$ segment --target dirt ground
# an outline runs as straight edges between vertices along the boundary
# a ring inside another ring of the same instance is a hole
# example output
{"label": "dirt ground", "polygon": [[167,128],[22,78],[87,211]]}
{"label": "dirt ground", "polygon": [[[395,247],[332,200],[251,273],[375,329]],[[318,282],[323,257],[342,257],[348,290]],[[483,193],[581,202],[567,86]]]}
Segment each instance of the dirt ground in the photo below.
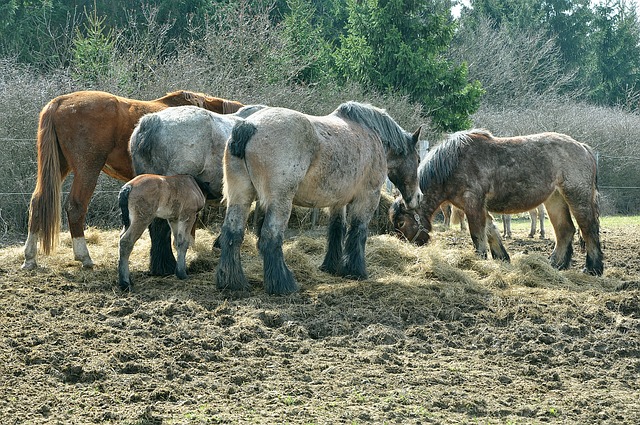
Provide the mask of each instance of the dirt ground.
{"label": "dirt ground", "polygon": [[388,235],[371,236],[366,244],[370,280],[356,282],[328,276],[318,271],[325,243],[322,229],[293,233],[285,244],[285,257],[301,285],[301,291],[288,297],[266,296],[262,289],[261,265],[252,236],[247,236],[243,249],[244,270],[254,286],[251,292],[236,294],[217,291],[214,281],[218,253],[210,249],[215,233],[199,229],[195,248],[189,252],[190,280],[146,276],[149,243],[147,235],[137,243],[131,263],[136,290],[129,294],[116,290],[117,231],[89,230],[89,248],[97,265],[94,270],[82,270],[72,257],[68,235],[55,255],[41,258],[38,271],[21,272],[22,253],[19,244],[0,249],[0,417],[3,424],[73,424],[96,423],[139,424],[523,424],[552,423],[575,424],[640,424],[640,224],[603,227],[606,276],[597,278],[580,273],[585,258],[576,247],[575,263],[569,271],[557,272],[545,260],[553,248],[552,240],[528,239],[523,227],[506,244],[512,258],[511,264],[475,258],[468,234],[439,228],[430,247],[412,247]]}

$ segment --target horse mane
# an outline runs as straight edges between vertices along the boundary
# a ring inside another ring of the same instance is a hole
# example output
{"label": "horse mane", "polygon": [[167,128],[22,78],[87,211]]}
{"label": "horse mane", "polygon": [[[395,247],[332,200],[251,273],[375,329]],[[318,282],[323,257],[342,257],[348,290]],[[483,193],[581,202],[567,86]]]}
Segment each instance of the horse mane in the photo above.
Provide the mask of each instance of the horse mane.
{"label": "horse mane", "polygon": [[221,109],[221,113],[226,114],[234,113],[244,106],[244,105],[236,101],[228,100],[207,95],[203,93],[184,90],[180,90],[168,93],[161,99],[182,98],[187,103],[209,110],[217,111]]}
{"label": "horse mane", "polygon": [[350,101],[340,105],[335,111],[336,114],[362,125],[372,131],[377,133],[386,149],[391,150],[396,154],[405,155],[409,152],[412,147],[410,145],[411,137],[407,137],[408,133],[399,126],[388,114],[385,110],[373,106],[369,104],[364,104],[352,101]]}
{"label": "horse mane", "polygon": [[421,187],[427,187],[434,183],[440,185],[444,184],[451,176],[458,166],[460,155],[465,146],[476,139],[483,138],[490,139],[494,137],[487,129],[474,129],[470,130],[456,132],[452,134],[444,141],[433,149],[428,152],[421,164],[418,171]]}

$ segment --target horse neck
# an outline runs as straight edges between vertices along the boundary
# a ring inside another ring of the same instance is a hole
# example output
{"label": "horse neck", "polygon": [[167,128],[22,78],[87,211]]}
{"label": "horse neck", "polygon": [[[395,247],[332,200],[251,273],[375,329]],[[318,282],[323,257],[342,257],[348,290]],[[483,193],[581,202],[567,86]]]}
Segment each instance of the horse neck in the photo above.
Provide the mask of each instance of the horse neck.
{"label": "horse neck", "polygon": [[221,114],[226,114],[235,112],[243,106],[240,102],[231,101],[220,98],[213,97],[198,93],[182,91],[168,94],[156,101],[164,104],[169,107],[192,105],[200,107]]}
{"label": "horse neck", "polygon": [[421,188],[423,193],[423,198],[421,202],[419,207],[419,211],[423,218],[430,221],[432,217],[442,204],[447,200],[440,190],[436,190],[434,187],[430,187],[427,191]]}

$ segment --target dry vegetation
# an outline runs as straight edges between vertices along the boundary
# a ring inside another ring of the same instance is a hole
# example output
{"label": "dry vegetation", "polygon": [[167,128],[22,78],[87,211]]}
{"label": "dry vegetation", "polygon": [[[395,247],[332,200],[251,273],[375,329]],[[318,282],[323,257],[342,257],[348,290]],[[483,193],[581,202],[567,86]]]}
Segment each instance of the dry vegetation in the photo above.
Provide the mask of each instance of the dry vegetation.
{"label": "dry vegetation", "polygon": [[149,242],[147,234],[137,244],[131,259],[136,291],[127,295],[116,290],[117,231],[88,230],[90,248],[97,265],[93,271],[81,270],[72,258],[68,233],[63,234],[63,246],[55,255],[40,259],[41,267],[35,272],[20,272],[21,246],[11,246],[0,250],[0,365],[0,415],[6,423],[117,423],[121,424],[288,423],[302,424],[419,423],[603,423],[634,424],[640,422],[640,298],[639,221],[630,219],[602,225],[607,270],[601,279],[580,273],[584,258],[578,250],[572,270],[557,272],[545,261],[552,248],[552,240],[525,239],[527,222],[516,222],[515,239],[508,241],[512,264],[479,260],[472,251],[468,234],[440,228],[432,245],[418,248],[386,235],[373,235],[366,246],[370,280],[357,282],[332,277],[318,271],[325,245],[322,228],[291,232],[285,246],[286,260],[302,285],[301,292],[285,297],[266,296],[261,288],[262,270],[253,235],[248,235],[242,250],[245,270],[254,287],[250,293],[220,293],[213,282],[218,253],[210,249],[216,230],[198,230],[196,248],[189,251],[190,280],[146,277]]}

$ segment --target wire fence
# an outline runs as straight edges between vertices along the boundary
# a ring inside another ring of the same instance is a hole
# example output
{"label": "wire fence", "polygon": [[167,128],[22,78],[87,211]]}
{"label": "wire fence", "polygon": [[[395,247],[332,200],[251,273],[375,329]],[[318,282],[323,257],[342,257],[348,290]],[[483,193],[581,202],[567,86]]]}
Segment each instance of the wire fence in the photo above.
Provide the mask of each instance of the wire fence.
{"label": "wire fence", "polygon": [[[4,153],[0,154],[0,226],[0,236],[10,230],[19,233],[26,233],[28,221],[28,207],[35,183],[37,166],[35,138],[2,137],[0,143],[4,143]],[[596,155],[601,183],[599,188],[603,198],[602,214],[624,213],[629,214],[640,212],[640,184],[633,184],[637,178],[640,161],[640,157],[605,155],[597,151]],[[91,225],[117,225],[117,194],[122,183],[101,174],[92,198],[86,222]],[[606,183],[624,181],[611,174],[610,170],[619,170],[624,166],[633,173],[628,185],[610,184]],[[65,198],[69,195],[71,176],[64,181],[62,193]],[[420,148],[422,157],[428,149],[428,143],[424,142]],[[393,186],[388,181],[385,187],[388,192],[392,191]],[[25,149],[28,144],[32,147],[30,152]],[[16,166],[17,161],[21,166]]]}

